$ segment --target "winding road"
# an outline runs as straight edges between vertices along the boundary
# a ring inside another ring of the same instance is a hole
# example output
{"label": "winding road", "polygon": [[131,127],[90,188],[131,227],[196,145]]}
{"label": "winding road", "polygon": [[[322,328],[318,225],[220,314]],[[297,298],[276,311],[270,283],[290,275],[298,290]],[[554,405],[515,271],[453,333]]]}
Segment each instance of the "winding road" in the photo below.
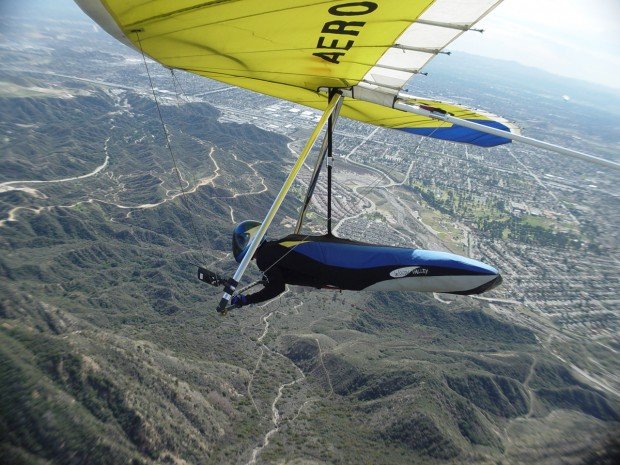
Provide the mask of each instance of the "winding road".
{"label": "winding road", "polygon": [[[271,422],[273,426],[263,437],[261,444],[256,447],[252,450],[251,458],[246,465],[255,465],[259,455],[270,443],[270,438],[279,431],[284,421],[277,407],[278,403],[282,397],[285,389],[293,386],[305,380],[305,374],[295,364],[295,368],[300,375],[299,377],[291,381],[281,384],[278,388],[277,393],[271,405]],[[261,414],[251,394],[251,388],[252,382],[260,366],[264,356],[265,351],[269,351],[289,361],[288,357],[266,346],[263,342],[269,331],[269,318],[280,310],[273,310],[261,318],[264,325],[263,331],[257,340],[261,347],[261,350],[249,382],[247,391],[252,403],[259,414]],[[289,290],[288,288],[284,293],[265,303],[259,306],[259,308],[265,307],[276,301],[280,300]],[[299,408],[295,416],[287,421],[294,421],[299,415],[303,409],[311,400],[306,400]],[[297,311],[298,308],[303,305],[303,301],[301,301],[291,309]]]}
{"label": "winding road", "polygon": [[[32,195],[46,197],[41,195],[34,189],[26,187],[12,187],[28,184],[66,183],[91,177],[96,175],[105,169],[108,165],[110,158],[108,154],[108,144],[110,137],[105,140],[104,147],[105,158],[103,163],[90,172],[83,175],[59,179],[53,180],[33,180],[11,181],[0,183],[0,193],[16,190],[24,191]],[[36,207],[38,208],[18,206],[11,209],[8,213],[7,218],[0,220],[0,227],[5,226],[7,222],[13,222],[17,221],[16,215],[19,210],[29,210],[38,214],[45,209],[57,208],[54,206]],[[79,202],[73,205],[65,206],[70,208],[78,205],[84,202]]]}
{"label": "winding road", "polygon": [[[21,210],[28,210],[37,214],[45,210],[50,210],[56,208],[73,208],[85,203],[98,203],[110,205],[123,210],[134,210],[155,208],[180,196],[196,192],[199,187],[213,183],[220,175],[219,171],[220,169],[213,155],[216,147],[210,147],[209,156],[215,165],[215,169],[212,175],[201,179],[197,180],[192,188],[188,190],[167,190],[165,198],[159,202],[136,205],[127,205],[107,200],[92,198],[86,200],[82,200],[70,205],[51,205],[39,207],[32,207],[18,206],[11,209],[8,213],[7,218],[0,220],[0,227],[5,226],[7,222],[13,222],[17,221],[17,212]],[[12,181],[0,183],[0,193],[16,190],[24,191],[32,195],[36,195],[40,197],[46,197],[34,189],[27,187],[12,187],[30,184],[66,183],[91,177],[97,175],[108,167],[110,158],[108,154],[108,142],[110,138],[109,136],[104,143],[105,161],[91,172],[83,175],[53,180],[34,180]],[[265,181],[260,178],[264,188],[263,193],[266,189],[264,182]],[[189,182],[183,179],[188,186]],[[253,171],[257,174],[256,170]]]}

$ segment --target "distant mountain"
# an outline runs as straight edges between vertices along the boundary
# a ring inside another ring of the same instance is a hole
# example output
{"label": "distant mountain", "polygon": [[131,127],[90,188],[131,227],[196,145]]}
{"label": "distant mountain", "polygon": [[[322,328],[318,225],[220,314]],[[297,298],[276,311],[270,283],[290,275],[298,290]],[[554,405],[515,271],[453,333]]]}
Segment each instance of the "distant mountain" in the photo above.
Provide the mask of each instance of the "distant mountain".
{"label": "distant mountain", "polygon": [[[533,93],[550,100],[570,106],[574,105],[583,106],[602,111],[611,115],[620,116],[620,90],[606,87],[585,81],[552,74],[537,68],[528,67],[512,61],[488,58],[461,52],[454,52],[451,56],[440,55],[430,62],[424,71],[429,73],[427,80],[422,76],[415,77],[411,83],[411,89],[442,89],[447,92],[463,91],[462,87],[469,87],[473,93],[482,89],[511,89],[515,92],[524,92]],[[568,101],[562,99],[565,95],[569,97]],[[536,108],[531,108],[532,112],[536,113]]]}

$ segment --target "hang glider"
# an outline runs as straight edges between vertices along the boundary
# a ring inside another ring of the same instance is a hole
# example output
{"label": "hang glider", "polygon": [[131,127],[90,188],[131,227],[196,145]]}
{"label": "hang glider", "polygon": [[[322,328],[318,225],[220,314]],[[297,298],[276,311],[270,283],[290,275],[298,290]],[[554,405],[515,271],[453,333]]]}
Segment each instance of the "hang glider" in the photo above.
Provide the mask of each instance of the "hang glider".
{"label": "hang glider", "polygon": [[[620,165],[610,161],[522,136],[515,125],[497,116],[451,103],[407,95],[405,85],[435,56],[497,6],[503,0],[385,0],[363,1],[333,0],[150,0],[75,0],[83,10],[111,35],[167,67],[182,70],[321,110],[324,114],[264,221],[247,257],[251,257],[322,128],[332,119],[327,132],[330,138],[337,114],[363,122],[434,138],[489,147],[516,140],[617,169]],[[249,258],[243,261],[228,286],[222,304],[226,303],[249,262]]]}

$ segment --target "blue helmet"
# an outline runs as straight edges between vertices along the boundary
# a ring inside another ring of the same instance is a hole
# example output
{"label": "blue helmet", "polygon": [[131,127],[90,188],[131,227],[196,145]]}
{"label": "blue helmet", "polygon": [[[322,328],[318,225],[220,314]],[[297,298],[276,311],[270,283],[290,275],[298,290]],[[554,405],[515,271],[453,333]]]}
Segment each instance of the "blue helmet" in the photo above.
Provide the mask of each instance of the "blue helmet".
{"label": "blue helmet", "polygon": [[[249,248],[251,242],[261,225],[259,221],[247,220],[240,223],[236,226],[233,232],[232,243],[232,250],[235,260],[239,263],[242,261]],[[266,239],[264,236],[261,241],[261,245]]]}

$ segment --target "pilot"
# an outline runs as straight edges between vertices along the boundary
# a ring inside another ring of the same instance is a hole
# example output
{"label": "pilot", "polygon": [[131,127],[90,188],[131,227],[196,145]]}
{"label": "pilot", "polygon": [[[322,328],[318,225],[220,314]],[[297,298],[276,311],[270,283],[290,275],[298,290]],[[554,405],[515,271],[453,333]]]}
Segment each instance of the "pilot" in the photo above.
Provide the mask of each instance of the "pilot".
{"label": "pilot", "polygon": [[[239,294],[232,296],[231,305],[237,307],[264,302],[277,296],[283,292],[286,284],[323,288],[346,290],[406,291],[437,292],[468,295],[481,293],[497,287],[503,281],[497,269],[478,261],[450,253],[398,247],[375,245],[338,238],[332,235],[315,236],[292,234],[275,241],[263,240],[253,258],[264,277],[264,288],[250,295]],[[262,223],[250,220],[238,224],[234,230],[232,243],[234,259],[240,263],[247,252],[253,237]]]}

